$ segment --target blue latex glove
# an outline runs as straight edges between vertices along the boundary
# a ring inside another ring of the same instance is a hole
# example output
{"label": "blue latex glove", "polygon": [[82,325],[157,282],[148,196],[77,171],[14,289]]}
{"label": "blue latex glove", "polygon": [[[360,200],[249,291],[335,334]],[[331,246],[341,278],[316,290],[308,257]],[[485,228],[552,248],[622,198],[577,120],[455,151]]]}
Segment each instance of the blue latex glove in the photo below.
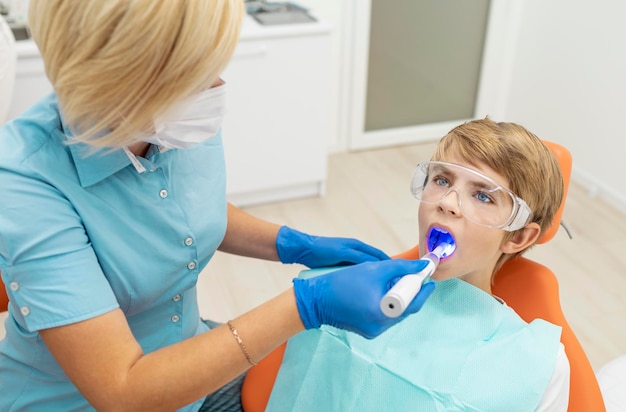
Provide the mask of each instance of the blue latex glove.
{"label": "blue latex glove", "polygon": [[409,260],[396,259],[374,262],[368,262],[352,266],[323,275],[306,279],[297,278],[293,280],[297,306],[302,320],[306,329],[318,328],[324,324],[355,332],[369,339],[377,336],[407,316],[418,311],[435,288],[434,282],[430,281],[424,284],[418,294],[400,317],[390,318],[384,315],[380,308],[380,303],[385,293],[404,275],[418,272],[425,268],[428,262],[424,260]]}
{"label": "blue latex glove", "polygon": [[360,263],[370,261],[386,260],[390,257],[380,250],[355,239],[314,236],[292,229],[283,225],[279,230],[276,241],[276,246],[281,263],[297,263],[305,265],[311,268],[317,268]]}

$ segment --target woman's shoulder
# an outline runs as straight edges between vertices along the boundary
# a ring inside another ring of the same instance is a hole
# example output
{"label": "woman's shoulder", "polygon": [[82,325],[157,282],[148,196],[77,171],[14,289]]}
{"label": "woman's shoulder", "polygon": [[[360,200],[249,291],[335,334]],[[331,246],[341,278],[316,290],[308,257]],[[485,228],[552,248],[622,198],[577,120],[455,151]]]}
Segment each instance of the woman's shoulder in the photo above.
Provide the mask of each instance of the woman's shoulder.
{"label": "woman's shoulder", "polygon": [[62,132],[62,125],[55,94],[50,94],[36,103],[17,117],[9,121],[0,127],[0,165],[8,166],[21,164],[35,153],[39,152],[44,145],[49,142],[56,131]]}

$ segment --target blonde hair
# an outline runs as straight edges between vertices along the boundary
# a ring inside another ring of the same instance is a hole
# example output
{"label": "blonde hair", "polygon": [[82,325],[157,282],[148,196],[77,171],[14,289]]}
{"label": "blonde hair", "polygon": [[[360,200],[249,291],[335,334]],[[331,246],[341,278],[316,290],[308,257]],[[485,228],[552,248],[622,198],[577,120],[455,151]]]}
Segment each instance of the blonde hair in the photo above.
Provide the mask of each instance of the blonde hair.
{"label": "blonde hair", "polygon": [[64,122],[70,126],[77,139],[99,147],[122,147],[139,141],[153,128],[153,119],[167,112],[169,108],[208,87],[217,80],[229,61],[237,44],[244,8],[242,0],[47,0],[29,0],[29,24],[32,35],[41,52],[47,75],[56,91]]}
{"label": "blonde hair", "polygon": [[[532,212],[532,222],[536,222],[540,227],[540,236],[548,229],[562,201],[564,190],[563,177],[557,160],[548,147],[544,145],[538,137],[523,127],[515,123],[497,122],[487,118],[464,123],[451,130],[439,143],[433,156],[433,160],[443,160],[447,153],[453,152],[469,163],[476,166],[480,161],[509,180],[508,188],[527,203]],[[525,252],[528,248],[517,253],[502,255],[494,269],[494,273],[506,261]],[[516,232],[506,234],[506,239],[513,237]]]}

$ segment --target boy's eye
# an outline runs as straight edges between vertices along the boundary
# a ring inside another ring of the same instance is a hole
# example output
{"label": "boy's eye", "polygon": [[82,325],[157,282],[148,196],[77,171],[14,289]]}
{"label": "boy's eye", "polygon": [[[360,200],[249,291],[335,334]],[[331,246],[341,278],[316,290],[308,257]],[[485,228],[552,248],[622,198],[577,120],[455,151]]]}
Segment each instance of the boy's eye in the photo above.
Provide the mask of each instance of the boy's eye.
{"label": "boy's eye", "polygon": [[493,203],[493,199],[487,193],[483,192],[476,192],[474,196],[476,199],[483,203]]}
{"label": "boy's eye", "polygon": [[443,186],[445,187],[449,186],[449,181],[445,177],[439,176],[437,176],[433,178],[434,183],[439,186]]}

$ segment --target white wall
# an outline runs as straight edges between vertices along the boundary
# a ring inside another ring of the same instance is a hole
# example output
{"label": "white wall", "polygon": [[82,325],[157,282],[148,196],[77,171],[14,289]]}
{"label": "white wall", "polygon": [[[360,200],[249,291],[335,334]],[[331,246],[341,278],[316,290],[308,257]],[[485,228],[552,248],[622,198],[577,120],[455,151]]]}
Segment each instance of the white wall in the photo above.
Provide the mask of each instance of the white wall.
{"label": "white wall", "polygon": [[9,15],[16,23],[20,24],[24,24],[26,23],[29,0],[3,0],[3,2],[9,9]]}
{"label": "white wall", "polygon": [[626,15],[626,3],[622,0],[599,0],[591,2],[587,0],[523,0],[520,9],[519,23],[511,74],[509,92],[504,111],[506,119],[523,124],[542,138],[560,143],[569,148],[573,156],[573,179],[589,186],[591,194],[598,194],[626,212],[626,123],[626,26],[623,20]]}

